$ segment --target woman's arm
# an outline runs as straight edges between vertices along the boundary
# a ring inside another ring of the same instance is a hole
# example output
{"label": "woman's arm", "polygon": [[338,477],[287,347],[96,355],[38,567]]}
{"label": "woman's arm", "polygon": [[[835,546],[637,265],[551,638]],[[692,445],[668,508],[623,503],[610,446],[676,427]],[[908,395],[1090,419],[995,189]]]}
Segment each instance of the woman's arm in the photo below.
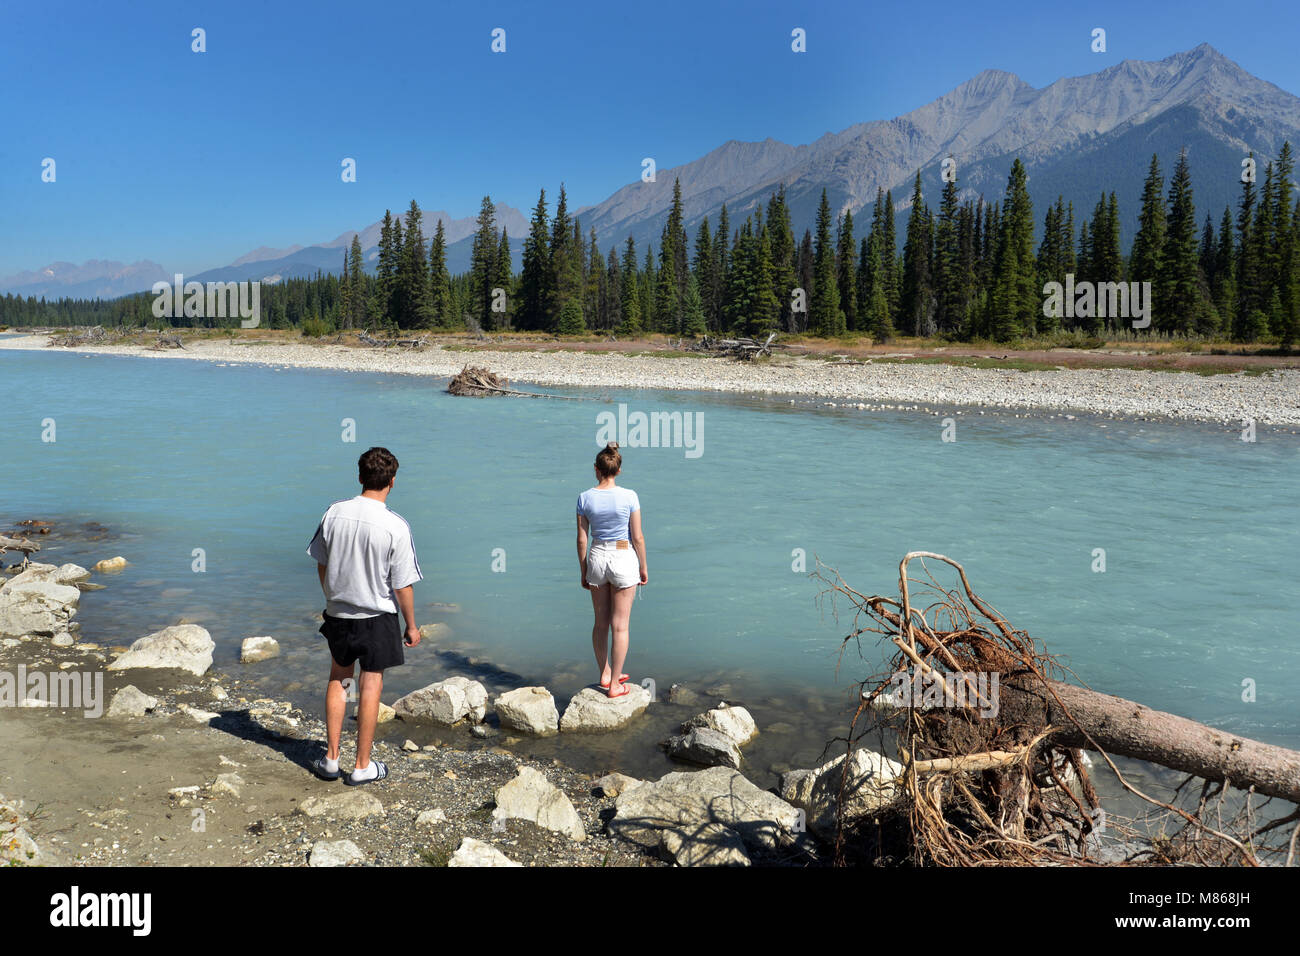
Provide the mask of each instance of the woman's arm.
{"label": "woman's arm", "polygon": [[584,589],[590,589],[586,577],[586,559],[588,532],[588,520],[585,515],[577,514],[577,551],[580,568],[581,584]]}
{"label": "woman's arm", "polygon": [[642,532],[641,517],[641,512],[639,508],[629,516],[629,532],[633,546],[638,556],[640,569],[640,583],[645,585],[648,581],[648,569],[645,542]]}

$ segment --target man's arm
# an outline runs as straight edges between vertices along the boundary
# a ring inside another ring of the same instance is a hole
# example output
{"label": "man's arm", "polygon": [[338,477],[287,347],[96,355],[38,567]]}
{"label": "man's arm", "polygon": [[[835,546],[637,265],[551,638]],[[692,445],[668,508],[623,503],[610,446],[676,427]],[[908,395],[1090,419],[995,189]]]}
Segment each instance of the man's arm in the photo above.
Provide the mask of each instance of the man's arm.
{"label": "man's arm", "polygon": [[413,595],[413,586],[409,585],[393,592],[406,623],[405,637],[404,639],[407,646],[412,647],[418,646],[421,640],[421,635],[415,621]]}

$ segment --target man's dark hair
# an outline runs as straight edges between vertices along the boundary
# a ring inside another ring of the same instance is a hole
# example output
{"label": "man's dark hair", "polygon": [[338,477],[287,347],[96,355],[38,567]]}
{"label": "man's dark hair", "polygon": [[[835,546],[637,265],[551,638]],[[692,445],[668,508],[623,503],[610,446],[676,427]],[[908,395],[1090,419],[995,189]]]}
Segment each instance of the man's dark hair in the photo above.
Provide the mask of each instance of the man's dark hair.
{"label": "man's dark hair", "polygon": [[358,478],[364,490],[383,490],[392,482],[399,466],[398,459],[384,447],[372,447],[362,454],[358,461]]}

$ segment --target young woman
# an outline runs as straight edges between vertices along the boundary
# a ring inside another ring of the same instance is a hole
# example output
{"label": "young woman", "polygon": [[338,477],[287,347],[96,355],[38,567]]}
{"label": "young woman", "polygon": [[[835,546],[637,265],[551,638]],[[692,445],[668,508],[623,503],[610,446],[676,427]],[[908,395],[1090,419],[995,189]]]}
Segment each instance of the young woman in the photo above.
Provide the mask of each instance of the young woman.
{"label": "young woman", "polygon": [[635,491],[617,486],[615,480],[621,469],[621,457],[617,443],[611,441],[595,458],[597,485],[579,495],[577,503],[577,545],[582,587],[590,591],[595,618],[592,634],[593,647],[599,672],[599,683],[611,698],[627,695],[628,674],[621,672],[628,652],[630,614],[636,585],[648,583],[648,573],[639,502]]}

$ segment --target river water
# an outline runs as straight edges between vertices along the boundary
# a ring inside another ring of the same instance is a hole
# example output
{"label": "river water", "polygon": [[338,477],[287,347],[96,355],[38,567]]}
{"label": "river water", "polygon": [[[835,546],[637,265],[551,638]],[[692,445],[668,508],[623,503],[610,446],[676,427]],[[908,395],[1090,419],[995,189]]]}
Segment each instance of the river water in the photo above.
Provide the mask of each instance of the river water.
{"label": "river water", "polygon": [[[40,559],[85,564],[120,553],[131,566],[85,597],[78,617],[86,640],[121,645],[184,617],[210,629],[217,670],[237,670],[305,708],[318,710],[328,655],[313,618],[324,604],[306,546],[325,507],[356,492],[355,461],[369,445],[386,445],[402,463],[389,505],[410,521],[425,578],[415,589],[419,622],[447,624],[443,637],[408,653],[408,665],[389,673],[384,700],[456,672],[482,679],[493,693],[526,683],[548,685],[560,703],[593,679],[590,600],[578,583],[573,502],[591,482],[603,413],[678,412],[695,426],[693,447],[625,447],[622,483],[639,492],[651,576],[634,605],[629,673],[653,680],[661,698],[673,683],[749,705],[764,732],[746,754],[754,780],[767,787],[781,769],[812,765],[851,713],[856,681],[880,669],[888,654],[869,641],[836,664],[852,608],[818,601],[818,557],[861,593],[897,595],[897,562],[907,550],[939,551],[963,563],[978,594],[1068,663],[1091,686],[1270,743],[1300,748],[1300,641],[1296,633],[1297,506],[1300,438],[1262,429],[1253,443],[1220,426],[954,411],[956,441],[944,441],[941,415],[849,409],[785,397],[680,392],[548,390],[569,400],[453,398],[444,379],[66,353],[0,351],[0,370],[15,392],[0,423],[5,524],[36,516],[60,525]],[[663,703],[632,731],[606,737],[521,743],[528,752],[646,775],[674,769],[654,744],[699,708]],[[284,653],[274,662],[240,667],[239,642],[262,633],[276,637]],[[400,728],[392,733],[469,744],[466,732]]]}

